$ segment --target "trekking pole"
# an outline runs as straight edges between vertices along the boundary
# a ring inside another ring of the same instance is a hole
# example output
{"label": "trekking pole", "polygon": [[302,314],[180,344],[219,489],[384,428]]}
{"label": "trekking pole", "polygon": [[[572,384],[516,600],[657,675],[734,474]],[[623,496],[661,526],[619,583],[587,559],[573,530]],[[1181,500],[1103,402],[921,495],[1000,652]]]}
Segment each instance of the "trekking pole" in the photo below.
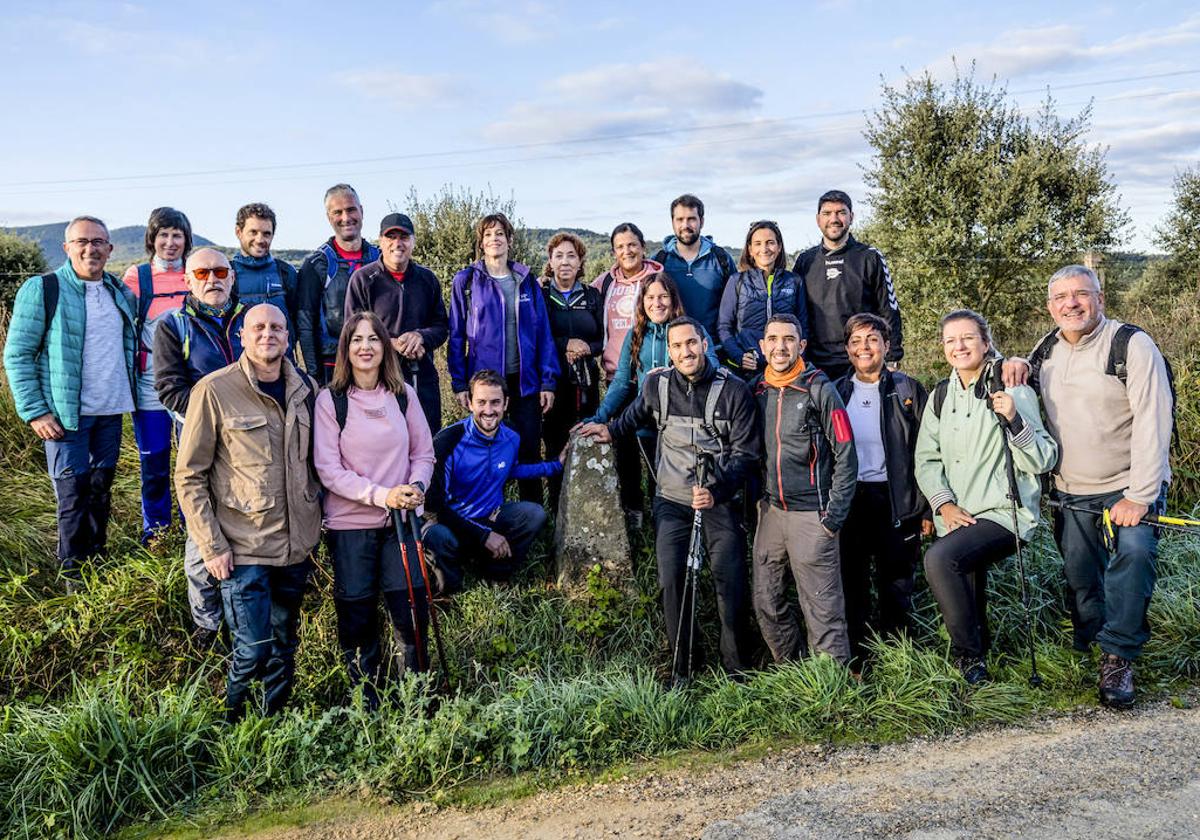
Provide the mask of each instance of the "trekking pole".
{"label": "trekking pole", "polygon": [[[1200,537],[1200,520],[1148,513],[1141,518],[1140,524],[1148,524],[1166,530]],[[1050,507],[1084,513],[1101,517],[1101,525],[1102,535],[1106,549],[1112,551],[1115,546],[1115,532],[1111,517],[1111,508],[1097,510],[1080,505],[1074,505],[1051,499],[1048,503]]]}
{"label": "trekking pole", "polygon": [[[1011,513],[1015,545],[1015,552],[1020,582],[1020,594],[1024,615],[1031,667],[1029,683],[1032,687],[1039,687],[1042,683],[1037,667],[1032,611],[1026,578],[1026,573],[1021,543],[1018,518],[1018,507],[1020,498],[1013,455],[1007,436],[1005,425],[997,414],[997,424],[1001,433],[1005,459],[1005,466],[1009,488],[1008,496],[1011,503]],[[992,408],[990,397],[987,401],[989,410]]]}
{"label": "trekking pole", "polygon": [[[399,509],[392,508],[391,512],[396,536],[400,547],[402,564],[407,586],[410,613],[416,644],[417,667],[422,670],[427,670],[427,651],[423,654],[423,640],[421,635],[415,603],[415,592],[412,578],[404,532],[403,518]],[[426,578],[426,588],[428,591],[428,582]]]}
{"label": "trekking pole", "polygon": [[[686,615],[688,647],[686,657],[686,671],[681,675],[690,681],[694,663],[694,636],[698,579],[703,558],[704,547],[703,538],[703,518],[701,509],[695,509],[693,516],[693,521],[686,560],[683,598],[687,600],[687,608],[681,601],[680,618],[673,660],[673,673],[680,674],[678,667],[685,615]],[[703,487],[707,480],[707,457],[703,454],[698,454],[696,465],[696,486]]]}
{"label": "trekking pole", "polygon": [[429,573],[422,539],[420,538],[422,522],[415,510],[409,512],[409,521],[412,529],[414,542],[416,546],[419,567],[426,584],[426,594],[434,638],[436,643],[439,666],[442,673],[441,689],[447,694],[450,690],[450,673],[447,665],[444,644],[440,626],[440,620],[433,596],[432,587],[432,579]]}

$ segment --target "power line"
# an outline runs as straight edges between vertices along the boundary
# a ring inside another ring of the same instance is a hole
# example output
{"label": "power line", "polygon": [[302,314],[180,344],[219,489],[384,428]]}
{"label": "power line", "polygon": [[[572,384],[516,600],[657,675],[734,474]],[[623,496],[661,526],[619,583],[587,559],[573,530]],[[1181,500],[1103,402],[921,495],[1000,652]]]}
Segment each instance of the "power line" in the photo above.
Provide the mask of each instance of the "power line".
{"label": "power line", "polygon": [[[684,126],[625,133],[516,144],[485,146],[456,150],[446,150],[374,157],[288,164],[270,164],[178,172],[10,182],[0,182],[0,188],[71,184],[104,183],[139,180],[155,180],[268,171],[291,171],[332,166],[348,166],[409,160],[432,159],[595,143],[602,143],[744,127],[762,127],[792,122],[862,115],[867,108],[856,108],[839,111],[822,112],[767,119],[746,120],[722,123]],[[1055,86],[1046,86],[1010,92],[1014,96],[1035,93],[1119,84],[1200,74],[1200,68],[1162,73],[1123,77]],[[6,192],[0,194],[31,194]]]}

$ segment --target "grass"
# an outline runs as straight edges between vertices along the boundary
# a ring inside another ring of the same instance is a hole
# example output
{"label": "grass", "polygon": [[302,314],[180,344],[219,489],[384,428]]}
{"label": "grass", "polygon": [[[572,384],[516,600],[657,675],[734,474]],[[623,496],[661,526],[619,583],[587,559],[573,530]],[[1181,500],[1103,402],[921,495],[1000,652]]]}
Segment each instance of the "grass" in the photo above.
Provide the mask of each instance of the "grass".
{"label": "grass", "polygon": [[[175,532],[148,552],[137,545],[137,458],[128,434],[116,483],[111,558],[88,573],[86,594],[66,598],[54,575],[53,501],[40,447],[15,416],[8,389],[0,386],[0,835],[16,837],[99,837],[121,830],[145,833],[163,822],[206,824],[321,799],[374,805],[420,798],[444,802],[520,794],[539,785],[699,750],[721,755],[795,742],[883,742],[1024,718],[1034,711],[1094,702],[1095,661],[1071,651],[1060,560],[1044,528],[1026,553],[1043,690],[1031,690],[1015,564],[1011,560],[991,573],[994,684],[970,690],[946,659],[948,641],[926,587],[918,585],[916,638],[875,646],[873,665],[861,683],[825,656],[759,671],[744,685],[706,674],[686,694],[663,690],[667,660],[650,539],[644,533],[633,544],[638,596],[626,598],[601,577],[593,576],[585,599],[569,601],[547,584],[551,572],[541,551],[512,588],[477,586],[455,599],[443,622],[455,694],[440,698],[419,678],[395,684],[378,714],[351,698],[338,652],[329,573],[320,573],[303,609],[297,685],[292,707],[276,719],[249,718],[234,728],[219,723],[224,661],[218,654],[198,655],[188,644],[181,534]],[[1150,609],[1153,636],[1137,672],[1141,689],[1158,693],[1180,692],[1200,675],[1200,540],[1171,534],[1161,545],[1158,587]],[[703,598],[701,621],[715,650],[715,610],[711,595]],[[1180,413],[1195,441],[1191,403]]]}

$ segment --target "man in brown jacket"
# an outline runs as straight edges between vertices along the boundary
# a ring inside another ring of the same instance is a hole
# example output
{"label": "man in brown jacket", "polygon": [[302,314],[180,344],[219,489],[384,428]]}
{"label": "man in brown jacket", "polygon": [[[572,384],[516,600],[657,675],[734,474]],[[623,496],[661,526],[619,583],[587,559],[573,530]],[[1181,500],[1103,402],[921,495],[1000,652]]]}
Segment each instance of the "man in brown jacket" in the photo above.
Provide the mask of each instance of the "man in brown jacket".
{"label": "man in brown jacket", "polygon": [[280,710],[289,697],[293,678],[300,604],[310,565],[309,554],[318,542],[321,520],[317,481],[310,463],[314,385],[284,357],[289,342],[285,315],[274,305],[260,304],[247,311],[242,331],[243,352],[240,360],[201,379],[192,390],[177,457],[176,488],[188,529],[210,574],[220,582],[225,617],[234,639],[228,676],[226,706],[231,723],[243,715],[250,681],[257,678],[264,683],[267,714]]}

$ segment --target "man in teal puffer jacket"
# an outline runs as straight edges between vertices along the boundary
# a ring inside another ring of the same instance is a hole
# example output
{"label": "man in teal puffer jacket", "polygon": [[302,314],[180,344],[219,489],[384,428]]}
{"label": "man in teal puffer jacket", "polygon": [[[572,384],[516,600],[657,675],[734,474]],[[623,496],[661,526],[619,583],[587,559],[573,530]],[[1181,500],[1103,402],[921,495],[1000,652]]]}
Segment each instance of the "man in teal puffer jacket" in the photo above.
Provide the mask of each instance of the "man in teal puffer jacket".
{"label": "man in teal puffer jacket", "polygon": [[43,440],[57,501],[58,556],[69,593],[78,586],[82,561],[104,553],[111,500],[111,488],[120,446],[122,415],[134,409],[135,303],[133,296],[117,278],[103,270],[112,249],[106,224],[94,217],[80,216],[66,226],[64,247],[69,259],[53,273],[28,279],[17,292],[4,353],[6,374],[19,417]]}

